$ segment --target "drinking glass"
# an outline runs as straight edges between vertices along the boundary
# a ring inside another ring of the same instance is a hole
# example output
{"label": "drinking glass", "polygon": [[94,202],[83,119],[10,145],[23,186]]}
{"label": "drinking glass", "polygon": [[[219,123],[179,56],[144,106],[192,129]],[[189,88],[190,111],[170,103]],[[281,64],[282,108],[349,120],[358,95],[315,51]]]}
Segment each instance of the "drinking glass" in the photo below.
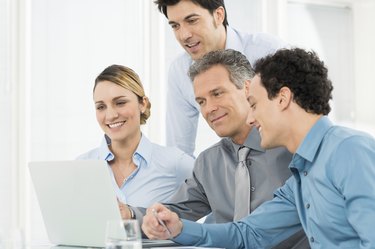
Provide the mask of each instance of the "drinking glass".
{"label": "drinking glass", "polygon": [[107,222],[106,233],[105,244],[106,242],[106,249],[142,249],[141,235],[140,228],[137,220],[111,220]]}

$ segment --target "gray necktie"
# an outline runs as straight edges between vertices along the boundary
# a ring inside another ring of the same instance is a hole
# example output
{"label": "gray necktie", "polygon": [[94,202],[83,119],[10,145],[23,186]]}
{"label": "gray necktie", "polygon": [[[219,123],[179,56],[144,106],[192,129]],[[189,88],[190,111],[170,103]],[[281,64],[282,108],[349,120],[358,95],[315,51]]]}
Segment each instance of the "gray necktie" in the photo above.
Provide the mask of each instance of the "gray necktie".
{"label": "gray necktie", "polygon": [[250,177],[248,169],[246,163],[246,159],[250,150],[251,149],[243,146],[239,148],[238,154],[239,162],[235,174],[235,203],[234,222],[248,215],[250,211]]}

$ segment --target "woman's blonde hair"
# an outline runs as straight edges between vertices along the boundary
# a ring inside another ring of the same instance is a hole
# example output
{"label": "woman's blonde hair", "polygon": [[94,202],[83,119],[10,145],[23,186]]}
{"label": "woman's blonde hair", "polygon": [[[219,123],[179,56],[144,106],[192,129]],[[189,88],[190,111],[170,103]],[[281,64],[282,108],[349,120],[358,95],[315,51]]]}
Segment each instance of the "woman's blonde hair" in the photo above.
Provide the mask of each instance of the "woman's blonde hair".
{"label": "woman's blonde hair", "polygon": [[146,102],[146,107],[145,111],[141,113],[140,118],[140,124],[145,124],[151,113],[150,111],[151,105],[150,101],[148,99],[145,95],[144,89],[140,79],[135,71],[125,66],[119,65],[112,65],[103,70],[104,71],[99,74],[95,80],[95,84],[93,90],[94,92],[98,83],[102,81],[109,81],[124,88],[133,92],[138,97],[139,103],[143,103],[144,98]]}

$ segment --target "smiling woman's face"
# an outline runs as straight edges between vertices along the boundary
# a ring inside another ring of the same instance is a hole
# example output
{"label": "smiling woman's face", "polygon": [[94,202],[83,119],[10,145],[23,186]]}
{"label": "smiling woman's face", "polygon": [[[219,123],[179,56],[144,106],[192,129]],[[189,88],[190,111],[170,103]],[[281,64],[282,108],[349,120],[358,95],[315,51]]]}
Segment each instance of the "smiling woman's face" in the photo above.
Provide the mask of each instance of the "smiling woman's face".
{"label": "smiling woman's face", "polygon": [[109,81],[101,81],[96,86],[93,95],[96,112],[96,117],[98,122],[105,134],[111,138],[111,141],[121,140],[125,140],[140,133],[140,115],[143,110],[144,112],[144,107],[138,100],[137,96],[131,91]]}

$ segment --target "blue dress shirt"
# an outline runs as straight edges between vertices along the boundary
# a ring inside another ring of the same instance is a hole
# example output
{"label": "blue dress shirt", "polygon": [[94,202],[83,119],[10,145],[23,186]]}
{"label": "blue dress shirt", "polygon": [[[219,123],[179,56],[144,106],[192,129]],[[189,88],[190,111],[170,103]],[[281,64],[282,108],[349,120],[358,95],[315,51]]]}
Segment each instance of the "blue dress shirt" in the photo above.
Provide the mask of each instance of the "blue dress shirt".
{"label": "blue dress shirt", "polygon": [[[194,154],[200,108],[195,99],[192,82],[188,76],[188,71],[190,66],[193,62],[189,54],[185,52],[174,60],[170,66],[168,78],[167,104],[166,121],[166,139],[167,145],[177,147],[191,155]],[[241,33],[227,26],[227,36],[225,49],[234,49],[244,54],[252,65],[258,59],[276,51],[277,49],[288,46],[278,38],[266,33],[250,34]]]}
{"label": "blue dress shirt", "polygon": [[[175,192],[184,181],[186,179],[191,177],[194,164],[194,159],[182,151],[176,148],[162,146],[152,143],[142,134],[139,144],[133,156],[133,161],[137,167],[135,171],[130,175],[122,186],[118,187],[109,164],[108,165],[109,170],[117,197],[122,202],[134,206],[143,207],[147,207],[156,202],[166,202]],[[93,159],[111,161],[116,157],[109,149],[110,140],[106,135],[100,146],[76,158],[79,160]]]}
{"label": "blue dress shirt", "polygon": [[283,187],[279,188],[275,193],[274,199],[265,203],[256,209],[252,214],[238,222],[219,225],[195,223],[183,220],[183,232],[174,239],[179,243],[230,248],[268,248],[292,234],[302,226],[309,240],[311,247],[328,249],[341,248],[375,248],[375,242],[375,142],[374,138],[367,134],[347,128],[332,125],[327,117],[321,117],[311,129],[297,150],[289,166],[293,174]]}

